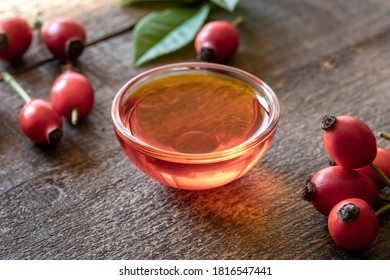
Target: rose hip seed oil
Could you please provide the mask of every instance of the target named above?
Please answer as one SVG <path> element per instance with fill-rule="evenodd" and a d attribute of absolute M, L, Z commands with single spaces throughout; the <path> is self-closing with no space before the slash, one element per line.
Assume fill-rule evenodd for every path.
<path fill-rule="evenodd" d="M 135 136 L 148 145 L 167 151 L 190 154 L 202 154 L 223 151 L 234 147 L 253 137 L 266 120 L 267 114 L 256 95 L 255 89 L 239 80 L 214 74 L 183 74 L 178 76 L 169 76 L 155 80 L 138 88 L 129 98 L 126 105 L 125 123 Z"/>
<path fill-rule="evenodd" d="M 119 137 L 122 147 L 137 167 L 162 183 L 174 187 L 197 190 L 211 188 L 223 185 L 244 175 L 258 162 L 268 148 L 274 135 L 274 130 L 261 140 L 261 142 L 246 150 L 238 148 L 244 145 L 261 134 L 268 125 L 270 120 L 267 102 L 259 95 L 254 86 L 239 79 L 214 73 L 183 73 L 156 78 L 150 81 L 144 82 L 134 88 L 122 105 L 120 115 L 123 123 L 142 146 L 142 150 Z M 148 146 L 154 148 L 152 153 L 145 151 Z M 200 157 L 202 160 L 193 160 L 193 157 Z M 166 154 L 176 155 L 166 158 Z M 217 161 L 213 156 L 218 154 Z"/>

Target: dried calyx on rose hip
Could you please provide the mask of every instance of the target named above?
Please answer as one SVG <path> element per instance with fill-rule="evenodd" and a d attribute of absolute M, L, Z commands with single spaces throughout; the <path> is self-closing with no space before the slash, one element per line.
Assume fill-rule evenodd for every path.
<path fill-rule="evenodd" d="M 53 20 L 43 23 L 41 30 L 41 34 L 42 38 L 50 52 L 63 62 L 74 61 L 81 55 L 83 51 L 85 46 L 86 36 L 86 31 L 84 25 L 80 22 L 74 19 L 68 18 L 58 18 Z"/>
<path fill-rule="evenodd" d="M 351 198 L 342 201 L 335 205 L 335 206 L 331 211 L 328 218 L 328 228 L 330 235 L 337 245 L 345 249 L 352 250 L 357 250 L 369 247 L 376 239 L 379 229 L 379 225 L 377 217 L 370 205 L 364 200 L 357 198 Z"/>
<path fill-rule="evenodd" d="M 26 102 L 20 112 L 20 124 L 23 132 L 32 142 L 39 144 L 54 144 L 60 141 L 62 137 L 62 119 L 50 102 L 42 99 L 32 99 L 16 81 L 10 74 L 3 72 L 2 76 L 5 82 L 9 83 Z"/>
<path fill-rule="evenodd" d="M 330 157 L 334 160 L 336 164 L 350 168 L 360 168 L 371 164 L 375 159 L 377 151 L 377 144 L 375 136 L 371 129 L 366 123 L 354 116 L 334 116 L 326 115 L 322 120 L 322 128 L 324 131 L 324 141 L 325 147 Z"/>
<path fill-rule="evenodd" d="M 195 39 L 195 48 L 197 55 L 198 59 L 202 61 L 211 62 L 224 63 L 231 59 L 236 52 L 238 48 L 239 42 L 239 33 L 236 26 L 243 20 L 240 16 L 235 22 L 231 22 L 224 20 L 218 20 L 212 21 L 204 25 L 198 33 Z"/>
<path fill-rule="evenodd" d="M 91 83 L 85 76 L 72 70 L 66 71 L 57 78 L 54 83 L 51 90 L 51 97 L 54 108 L 67 119 L 71 121 L 73 125 L 75 125 L 89 114 L 92 109 L 94 101 L 94 91 Z"/>
<path fill-rule="evenodd" d="M 24 54 L 28 49 L 32 42 L 32 29 L 29 25 L 25 20 L 18 17 L 12 17 L 8 18 L 0 19 L 0 58 L 7 61 L 16 61 L 22 58 Z"/>
<path fill-rule="evenodd" d="M 309 180 L 306 183 L 302 190 L 302 198 L 307 201 L 311 202 L 315 209 L 324 215 L 328 215 L 333 207 L 342 200 L 353 197 L 364 199 L 367 203 L 372 204 L 378 199 L 379 193 L 378 189 L 372 180 L 365 176 L 351 169 L 341 166 L 330 166 L 320 170 Z"/>

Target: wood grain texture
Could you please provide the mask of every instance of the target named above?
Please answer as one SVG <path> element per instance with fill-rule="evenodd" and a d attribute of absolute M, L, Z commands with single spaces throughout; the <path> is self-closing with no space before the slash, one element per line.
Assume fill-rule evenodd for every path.
<path fill-rule="evenodd" d="M 113 97 L 122 84 L 135 75 L 157 65 L 195 59 L 192 45 L 140 68 L 132 68 L 132 32 L 119 32 L 135 23 L 148 8 L 142 7 L 121 7 L 114 1 L 68 1 L 70 6 L 60 5 L 55 1 L 29 1 L 27 6 L 1 1 L 0 15 L 24 14 L 31 17 L 38 8 L 54 16 L 68 13 L 84 20 L 96 42 L 90 45 L 80 59 L 78 67 L 92 82 L 96 90 L 96 102 L 91 115 L 76 128 L 65 122 L 63 141 L 55 147 L 42 147 L 31 144 L 20 132 L 17 115 L 23 101 L 5 84 L 0 85 L 0 259 L 390 259 L 390 218 L 388 214 L 380 218 L 380 232 L 377 240 L 369 249 L 358 252 L 345 251 L 335 245 L 327 232 L 326 219 L 300 198 L 300 190 L 307 177 L 328 164 L 319 122 L 324 114 L 350 114 L 358 116 L 369 124 L 374 131 L 389 130 L 390 70 L 390 5 L 388 1 L 360 0 L 351 5 L 345 1 L 302 1 L 298 4 L 287 1 L 253 1 L 240 1 L 237 12 L 246 18 L 240 27 L 241 43 L 239 52 L 230 64 L 253 73 L 267 82 L 275 91 L 280 99 L 282 114 L 277 134 L 271 148 L 262 161 L 246 176 L 224 187 L 203 191 L 183 191 L 164 186 L 152 180 L 135 168 L 122 152 L 115 138 L 110 119 L 110 108 Z M 33 97 L 49 98 L 50 86 L 60 71 L 56 61 L 41 53 L 40 46 L 34 45 L 25 59 L 25 64 L 18 67 L 17 79 Z M 380 146 L 390 148 L 390 142 L 378 139 Z M 1 69 L 9 69 L 9 65 L 2 62 Z"/>

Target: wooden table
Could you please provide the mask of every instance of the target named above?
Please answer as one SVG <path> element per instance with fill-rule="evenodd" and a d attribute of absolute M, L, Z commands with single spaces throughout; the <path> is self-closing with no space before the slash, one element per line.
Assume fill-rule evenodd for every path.
<path fill-rule="evenodd" d="M 123 153 L 114 135 L 110 118 L 110 107 L 117 90 L 131 77 L 153 67 L 168 63 L 194 60 L 195 55 L 192 44 L 178 52 L 137 68 L 132 67 L 132 31 L 136 22 L 155 7 L 145 6 L 121 6 L 117 0 L 78 0 L 56 1 L 48 0 L 4 1 L 0 2 L 0 17 L 19 15 L 31 21 L 39 10 L 49 19 L 63 15 L 74 17 L 85 23 L 88 34 L 88 46 L 78 62 L 78 69 L 90 79 L 95 88 L 96 100 L 93 111 L 85 121 L 74 127 L 66 121 L 64 125 L 64 136 L 60 144 L 53 147 L 36 146 L 24 137 L 19 127 L 18 113 L 24 103 L 6 83 L 0 82 L 0 259 L 390 259 L 390 214 L 379 217 L 380 232 L 376 242 L 367 250 L 352 253 L 340 248 L 330 239 L 325 218 L 299 196 L 305 180 L 329 162 L 322 140 L 321 117 L 326 114 L 359 116 L 375 131 L 390 131 L 390 2 L 385 0 L 322 1 L 242 0 L 233 14 L 219 12 L 213 17 L 230 18 L 240 14 L 246 19 L 240 27 L 241 41 L 239 52 L 229 64 L 247 71 L 261 78 L 273 88 L 280 100 L 282 112 L 278 131 L 271 148 L 261 162 L 244 177 L 224 187 L 203 191 L 184 191 L 161 185 L 140 172 Z M 17 79 L 33 97 L 49 98 L 51 85 L 61 71 L 58 63 L 35 36 L 34 43 L 19 65 L 0 64 L 0 69 L 14 73 Z M 390 143 L 378 138 L 379 145 L 390 149 Z"/>

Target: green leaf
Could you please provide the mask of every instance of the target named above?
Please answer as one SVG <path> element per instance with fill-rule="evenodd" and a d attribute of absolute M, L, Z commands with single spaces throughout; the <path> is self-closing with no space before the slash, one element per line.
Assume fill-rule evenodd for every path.
<path fill-rule="evenodd" d="M 179 49 L 183 47 L 192 41 L 196 35 L 198 30 L 201 28 L 207 17 L 209 12 L 209 6 L 205 5 L 199 9 L 181 8 L 176 7 L 163 10 L 159 12 L 152 12 L 139 21 L 134 30 L 134 63 L 136 67 L 146 62 Z"/>
<path fill-rule="evenodd" d="M 235 8 L 239 1 L 240 0 L 210 0 L 210 1 L 219 6 L 231 12 L 234 11 Z"/>

